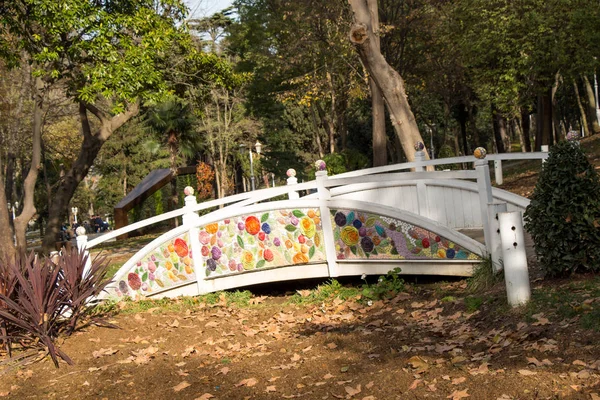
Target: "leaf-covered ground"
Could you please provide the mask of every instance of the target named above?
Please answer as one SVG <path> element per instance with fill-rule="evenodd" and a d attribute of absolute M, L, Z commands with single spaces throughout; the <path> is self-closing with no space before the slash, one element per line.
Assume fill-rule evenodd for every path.
<path fill-rule="evenodd" d="M 338 285 L 326 285 L 315 291 L 301 290 L 293 295 L 244 297 L 235 303 L 236 295 L 221 295 L 213 305 L 206 299 L 184 299 L 174 302 L 127 304 L 110 318 L 120 329 L 91 326 L 60 343 L 76 364 L 55 369 L 49 359 L 5 372 L 0 382 L 0 397 L 19 399 L 212 399 L 418 399 L 422 398 L 525 399 L 600 399 L 600 292 L 598 278 L 585 278 L 572 282 L 536 282 L 531 305 L 517 310 L 508 309 L 501 283 L 485 294 L 467 295 L 466 281 L 407 286 L 391 300 L 367 302 Z"/>

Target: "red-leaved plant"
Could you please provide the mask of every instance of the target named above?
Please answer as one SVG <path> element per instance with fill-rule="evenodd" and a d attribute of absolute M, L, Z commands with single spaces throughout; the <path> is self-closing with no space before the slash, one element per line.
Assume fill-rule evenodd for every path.
<path fill-rule="evenodd" d="M 42 260 L 32 253 L 26 258 L 16 258 L 14 262 L 5 262 L 0 269 L 0 282 L 5 276 L 11 278 L 0 284 L 0 317 L 7 333 L 2 332 L 6 341 L 15 336 L 6 327 L 18 328 L 40 343 L 46 348 L 56 367 L 58 367 L 59 358 L 72 365 L 72 360 L 54 343 L 60 332 L 70 334 L 75 330 L 77 323 L 88 311 L 87 304 L 101 292 L 108 283 L 106 276 L 107 263 L 105 257 L 93 259 L 89 271 L 84 272 L 88 256 L 74 249 L 68 252 L 64 249 L 56 264 L 46 258 Z M 3 286 L 7 290 L 1 290 Z"/>
<path fill-rule="evenodd" d="M 8 259 L 6 259 L 2 262 L 0 262 L 0 294 L 8 298 L 14 299 L 17 285 L 17 280 L 15 275 L 12 271 L 12 269 L 9 265 Z M 11 356 L 11 347 L 9 329 L 10 325 L 4 319 L 0 319 L 0 338 L 9 357 Z M 5 310 L 7 309 L 7 304 L 0 299 L 0 309 Z"/>

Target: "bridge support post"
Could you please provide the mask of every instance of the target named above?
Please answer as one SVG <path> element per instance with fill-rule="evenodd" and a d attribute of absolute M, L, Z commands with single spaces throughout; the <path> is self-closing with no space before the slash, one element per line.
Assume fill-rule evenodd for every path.
<path fill-rule="evenodd" d="M 290 186 L 297 185 L 298 181 L 296 177 L 296 171 L 291 168 L 287 170 L 286 175 L 288 176 L 287 181 L 287 185 Z M 288 199 L 292 200 L 300 198 L 299 193 L 295 191 L 291 191 L 289 192 L 288 193 Z"/>
<path fill-rule="evenodd" d="M 87 238 L 86 231 L 85 227 L 79 226 L 76 230 L 77 235 L 76 240 L 77 248 L 80 253 L 84 252 L 87 257 L 86 264 L 83 273 L 84 278 L 89 272 L 91 268 L 91 261 L 89 252 L 87 249 Z"/>
<path fill-rule="evenodd" d="M 188 227 L 188 238 L 192 253 L 192 261 L 197 282 L 198 292 L 197 294 L 202 294 L 206 292 L 204 281 L 204 274 L 202 272 L 205 267 L 200 256 L 201 252 L 201 248 L 198 236 L 199 234 L 199 229 L 197 225 L 200 218 L 198 214 L 193 209 L 198 204 L 192 187 L 189 186 L 184 189 L 185 198 L 184 199 L 185 204 L 183 208 L 187 211 L 182 216 L 182 221 L 184 226 Z"/>
<path fill-rule="evenodd" d="M 500 231 L 502 246 L 502 252 L 504 264 L 504 273 L 509 304 L 514 307 L 525 304 L 530 300 L 530 286 L 526 253 L 525 249 L 524 232 L 522 221 L 522 214 L 519 210 L 514 212 L 505 212 L 499 214 Z"/>
<path fill-rule="evenodd" d="M 503 177 L 502 160 L 494 160 L 494 169 L 495 181 L 497 185 L 502 185 L 503 183 Z"/>
<path fill-rule="evenodd" d="M 475 164 L 475 168 L 478 174 L 477 182 L 478 188 L 480 208 L 482 223 L 483 227 L 485 244 L 488 254 L 492 254 L 490 223 L 488 219 L 488 204 L 492 203 L 493 199 L 490 175 L 489 166 L 487 160 L 485 160 L 486 152 L 485 148 L 477 148 L 474 152 L 476 159 Z"/>
<path fill-rule="evenodd" d="M 499 216 L 500 213 L 507 212 L 507 204 L 494 202 L 495 203 L 488 204 L 488 218 L 490 225 L 490 230 L 491 234 L 490 238 L 492 266 L 494 274 L 502 269 L 502 249 L 500 233 Z"/>
<path fill-rule="evenodd" d="M 319 206 L 321 217 L 321 221 L 323 232 L 326 257 L 329 271 L 329 276 L 334 277 L 339 276 L 335 243 L 333 235 L 333 229 L 328 201 L 331 197 L 330 190 L 324 185 L 328 178 L 325 161 L 319 160 L 315 163 L 317 170 L 315 174 L 316 178 L 317 190 L 319 202 Z"/>
<path fill-rule="evenodd" d="M 426 155 L 425 153 L 423 144 L 419 141 L 415 146 L 415 151 L 416 149 L 415 156 L 415 162 L 422 162 L 426 161 Z M 425 167 L 422 165 L 420 165 L 415 167 L 415 171 L 420 172 L 425 171 Z"/>

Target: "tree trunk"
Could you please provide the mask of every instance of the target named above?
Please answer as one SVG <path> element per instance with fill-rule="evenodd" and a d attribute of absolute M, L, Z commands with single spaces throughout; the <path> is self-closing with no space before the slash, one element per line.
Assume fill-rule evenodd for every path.
<path fill-rule="evenodd" d="M 385 119 L 384 100 L 381 91 L 373 79 L 370 76 L 369 83 L 371 93 L 372 109 L 372 124 L 373 158 L 373 167 L 382 166 L 387 165 L 388 161 L 387 152 L 387 137 L 385 127 Z M 379 21 L 378 4 L 378 0 L 367 0 L 369 10 L 371 18 L 371 22 L 374 35 L 374 42 L 373 47 L 380 51 Z"/>
<path fill-rule="evenodd" d="M 13 232 L 11 228 L 10 221 L 9 211 L 6 206 L 2 206 L 0 209 L 0 261 L 14 258 L 16 251 L 13 239 Z M 2 172 L 3 170 L 1 163 L 1 157 L 0 160 L 0 205 L 5 205 L 7 204 L 6 194 L 4 188 L 4 177 Z"/>
<path fill-rule="evenodd" d="M 506 153 L 506 120 L 496 108 L 492 105 L 492 110 L 493 126 L 494 136 L 497 152 L 498 153 Z"/>
<path fill-rule="evenodd" d="M 578 85 L 576 80 L 573 81 L 573 86 L 574 88 L 578 106 L 581 118 L 582 123 L 581 124 L 584 132 L 584 136 L 586 137 L 590 136 L 590 134 L 587 117 L 585 109 L 581 100 L 581 97 L 579 91 Z"/>
<path fill-rule="evenodd" d="M 24 197 L 22 202 L 23 206 L 21 213 L 14 219 L 14 226 L 18 252 L 24 255 L 27 250 L 26 231 L 29 222 L 36 212 L 34 202 L 35 186 L 40 169 L 41 155 L 41 136 L 44 100 L 44 85 L 40 77 L 36 78 L 35 86 L 33 118 L 32 149 L 32 156 L 29 170 L 23 184 Z"/>
<path fill-rule="evenodd" d="M 530 115 L 526 108 L 521 108 L 521 124 L 523 139 L 525 147 L 525 152 L 532 152 L 531 146 L 530 129 L 531 128 L 530 121 Z"/>
<path fill-rule="evenodd" d="M 322 159 L 324 156 L 324 151 L 321 140 L 320 135 L 319 128 L 319 124 L 316 117 L 315 106 L 311 104 L 310 109 L 314 127 L 314 131 L 315 141 L 316 142 L 319 154 L 319 158 Z"/>
<path fill-rule="evenodd" d="M 558 113 L 552 112 L 552 121 L 553 143 L 561 140 L 561 129 L 559 117 Z M 562 82 L 562 77 L 560 73 L 556 73 L 554 83 L 551 90 L 552 102 L 552 110 L 558 109 L 557 99 L 556 94 L 560 85 Z"/>
<path fill-rule="evenodd" d="M 408 102 L 403 79 L 386 61 L 377 46 L 377 38 L 373 28 L 367 0 L 349 0 L 356 21 L 351 28 L 350 39 L 355 46 L 362 61 L 372 78 L 381 91 L 386 103 L 394 130 L 402 146 L 403 151 L 409 161 L 414 161 L 415 157 L 414 145 L 418 142 L 423 142 L 414 116 Z M 426 151 L 426 159 L 430 158 Z"/>
<path fill-rule="evenodd" d="M 47 254 L 53 249 L 63 220 L 67 217 L 69 203 L 78 185 L 85 177 L 104 143 L 112 134 L 116 130 L 139 112 L 139 103 L 131 104 L 124 112 L 113 117 L 104 114 L 93 105 L 79 102 L 79 113 L 82 131 L 84 139 L 77 158 L 69 169 L 61 179 L 51 201 L 45 235 L 43 241 L 43 249 Z M 90 110 L 100 119 L 101 126 L 98 132 L 92 134 L 87 112 Z"/>
<path fill-rule="evenodd" d="M 596 111 L 598 106 L 596 102 L 594 91 L 590 82 L 587 76 L 583 74 L 583 78 L 587 99 L 588 113 L 589 117 L 592 122 L 592 134 L 600 134 L 600 121 L 598 120 L 599 116 L 598 116 Z"/>
<path fill-rule="evenodd" d="M 540 151 L 542 145 L 553 145 L 554 141 L 553 142 L 552 115 L 552 90 L 551 88 L 541 94 L 538 94 L 537 119 L 536 128 L 535 151 Z"/>

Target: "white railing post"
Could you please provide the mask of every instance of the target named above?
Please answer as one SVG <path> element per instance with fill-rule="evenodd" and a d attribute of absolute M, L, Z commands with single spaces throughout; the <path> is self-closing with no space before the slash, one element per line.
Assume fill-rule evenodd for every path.
<path fill-rule="evenodd" d="M 504 266 L 504 273 L 506 285 L 508 302 L 513 307 L 525 304 L 529 301 L 531 295 L 524 237 L 524 233 L 522 221 L 522 214 L 520 211 L 499 213 L 500 233 L 501 237 Z"/>
<path fill-rule="evenodd" d="M 500 213 L 507 212 L 507 203 L 501 203 L 495 202 L 488 205 L 488 220 L 490 224 L 490 232 L 491 234 L 490 239 L 491 255 L 493 272 L 495 273 L 502 270 L 502 250 L 500 233 L 499 216 Z"/>
<path fill-rule="evenodd" d="M 503 177 L 502 160 L 494 160 L 494 167 L 495 181 L 497 185 L 502 185 L 503 183 Z"/>
<path fill-rule="evenodd" d="M 290 186 L 295 185 L 298 183 L 298 179 L 296 177 L 296 170 L 291 168 L 287 170 L 286 175 L 288 176 L 287 181 L 287 185 Z M 289 192 L 288 193 L 288 199 L 292 200 L 300 198 L 299 193 L 295 191 L 291 191 Z"/>
<path fill-rule="evenodd" d="M 206 293 L 203 272 L 205 267 L 202 262 L 201 252 L 201 248 L 198 236 L 199 234 L 199 228 L 197 224 L 200 218 L 198 214 L 192 209 L 198 204 L 192 187 L 188 186 L 184 188 L 185 199 L 184 197 L 184 209 L 186 213 L 182 215 L 182 221 L 184 226 L 188 227 L 188 238 L 191 249 L 192 256 L 192 260 L 194 267 L 194 272 L 197 280 L 198 294 Z"/>
<path fill-rule="evenodd" d="M 423 143 L 421 142 L 417 142 L 414 147 L 415 149 L 415 162 L 422 162 L 426 161 L 426 157 L 424 149 L 425 148 Z M 415 167 L 415 171 L 420 172 L 425 171 L 425 167 L 423 165 L 419 165 Z"/>
<path fill-rule="evenodd" d="M 481 147 L 477 147 L 474 152 L 474 156 L 476 157 L 475 168 L 478 174 L 477 182 L 478 188 L 480 207 L 481 216 L 484 234 L 485 245 L 489 255 L 492 254 L 490 224 L 488 218 L 488 204 L 492 203 L 493 199 L 490 175 L 489 167 L 488 163 L 485 159 L 487 153 L 485 149 Z"/>
<path fill-rule="evenodd" d="M 549 146 L 547 145 L 541 145 L 541 152 L 543 152 L 548 153 L 549 151 Z M 546 159 L 542 159 L 542 166 L 546 161 Z"/>
<path fill-rule="evenodd" d="M 328 179 L 326 167 L 326 163 L 322 160 L 318 160 L 315 164 L 317 170 L 315 174 L 316 177 L 317 193 L 319 201 L 319 206 L 324 239 L 325 249 L 329 272 L 329 277 L 334 277 L 339 275 L 337 268 L 337 256 L 335 246 L 335 241 L 333 235 L 333 226 L 331 220 L 330 210 L 327 203 L 331 196 L 329 189 L 325 187 L 325 183 Z"/>
<path fill-rule="evenodd" d="M 76 238 L 77 249 L 81 253 L 83 252 L 87 257 L 86 263 L 83 272 L 83 277 L 87 276 L 91 268 L 91 260 L 89 252 L 87 249 L 87 239 L 86 230 L 84 226 L 79 226 L 76 230 L 77 237 Z"/>

